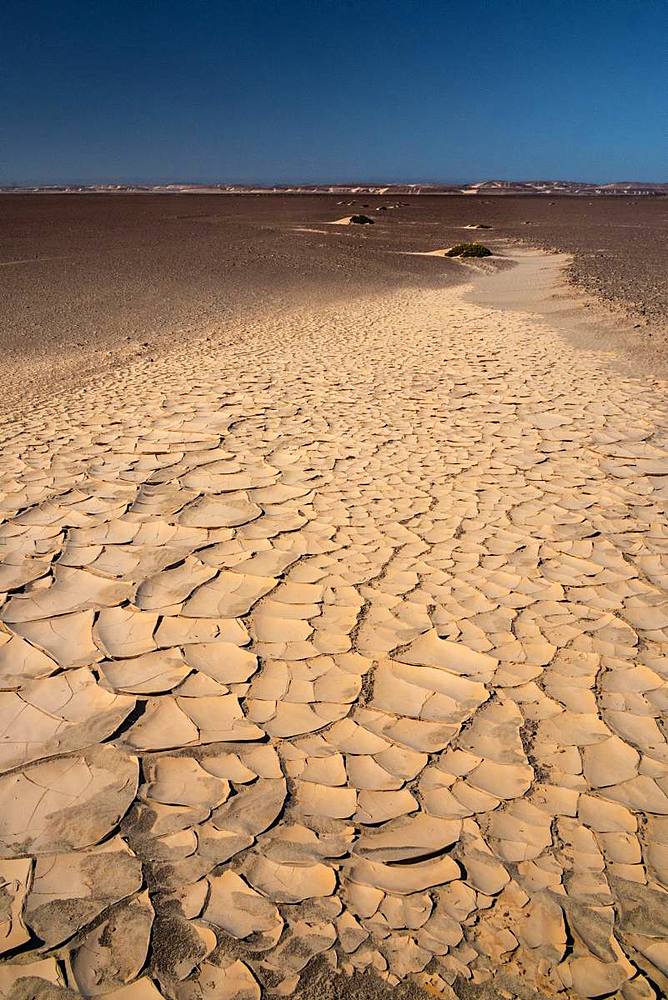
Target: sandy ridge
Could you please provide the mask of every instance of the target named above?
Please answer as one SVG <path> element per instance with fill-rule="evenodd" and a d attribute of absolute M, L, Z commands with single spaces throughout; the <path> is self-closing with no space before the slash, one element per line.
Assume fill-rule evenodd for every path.
<path fill-rule="evenodd" d="M 239 343 L 138 364 L 27 417 L 2 448 L 0 702 L 3 718 L 0 836 L 6 911 L 0 985 L 8 994 L 19 975 L 38 976 L 79 995 L 136 998 L 246 997 L 299 990 L 314 956 L 344 972 L 373 971 L 393 986 L 408 979 L 447 997 L 462 977 L 511 995 L 650 997 L 668 985 L 668 751 L 666 747 L 666 413 L 655 382 L 624 378 L 594 354 L 578 353 L 532 317 L 475 306 L 450 290 L 407 292 L 262 322 Z"/>

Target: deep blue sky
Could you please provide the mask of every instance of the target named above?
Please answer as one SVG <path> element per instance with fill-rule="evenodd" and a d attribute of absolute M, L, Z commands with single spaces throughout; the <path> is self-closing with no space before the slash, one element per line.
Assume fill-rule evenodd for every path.
<path fill-rule="evenodd" d="M 0 183 L 24 182 L 182 180 L 204 181 L 439 180 L 556 177 L 590 180 L 668 180 L 668 0 L 271 0 L 154 0 L 7 1 L 0 16 Z"/>

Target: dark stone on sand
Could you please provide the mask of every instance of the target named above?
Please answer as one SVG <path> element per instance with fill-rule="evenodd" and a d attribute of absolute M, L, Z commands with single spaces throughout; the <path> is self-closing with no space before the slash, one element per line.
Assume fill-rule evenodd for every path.
<path fill-rule="evenodd" d="M 359 214 L 350 216 L 350 222 L 353 224 L 358 224 L 362 225 L 367 224 L 374 224 L 374 220 L 367 216 L 363 214 Z"/>
<path fill-rule="evenodd" d="M 480 243 L 460 243 L 452 247 L 446 252 L 445 256 L 449 257 L 472 258 L 480 258 L 492 255 L 492 251 Z"/>

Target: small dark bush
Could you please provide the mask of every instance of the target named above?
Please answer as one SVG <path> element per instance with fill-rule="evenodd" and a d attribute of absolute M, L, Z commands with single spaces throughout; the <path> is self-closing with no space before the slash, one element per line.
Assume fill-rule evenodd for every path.
<path fill-rule="evenodd" d="M 374 220 L 367 216 L 362 214 L 352 215 L 350 219 L 351 223 L 364 225 L 365 224 L 374 224 Z"/>
<path fill-rule="evenodd" d="M 446 256 L 450 257 L 473 258 L 480 258 L 492 255 L 492 251 L 480 243 L 461 243 L 454 246 L 447 251 Z"/>

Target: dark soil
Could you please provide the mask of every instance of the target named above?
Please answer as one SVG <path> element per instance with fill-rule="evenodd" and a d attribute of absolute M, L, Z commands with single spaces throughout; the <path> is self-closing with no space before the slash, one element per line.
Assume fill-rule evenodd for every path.
<path fill-rule="evenodd" d="M 570 275 L 582 288 L 630 312 L 639 325 L 639 340 L 647 323 L 665 324 L 668 316 L 668 269 L 666 265 L 668 198 L 571 198 L 448 196 L 415 196 L 376 216 L 375 224 L 343 227 L 322 225 L 341 216 L 335 195 L 0 195 L 0 349 L 6 368 L 3 390 L 28 359 L 54 364 L 54 378 L 68 358 L 76 359 L 76 374 L 99 372 L 119 348 L 124 357 L 160 351 L 208 329 L 219 335 L 230 318 L 252 319 L 254 310 L 289 308 L 293 304 L 419 285 L 437 286 L 464 280 L 468 273 L 456 262 L 437 257 L 411 256 L 404 251 L 425 251 L 460 242 L 466 225 L 477 224 L 493 227 L 486 241 L 495 252 L 511 241 L 568 251 L 575 256 Z M 345 203 L 374 212 L 384 202 L 369 195 Z"/>

